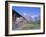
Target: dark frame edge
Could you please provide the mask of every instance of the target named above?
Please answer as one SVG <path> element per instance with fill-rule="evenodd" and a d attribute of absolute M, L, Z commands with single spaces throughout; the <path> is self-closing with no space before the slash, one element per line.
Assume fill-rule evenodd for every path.
<path fill-rule="evenodd" d="M 22 1 L 24 2 L 20 1 L 5 1 L 5 36 L 14 36 L 25 35 L 34 35 L 41 34 L 45 34 L 45 3 L 35 2 L 28 2 Z M 21 34 L 15 34 L 9 35 L 8 32 L 8 2 L 12 2 L 23 3 L 27 3 L 38 4 L 43 4 L 43 13 L 44 11 L 43 16 L 44 17 L 43 20 L 44 20 L 43 24 L 44 24 L 43 28 L 43 32 L 41 33 L 42 32 L 38 33 L 33 33 Z"/>
<path fill-rule="evenodd" d="M 8 36 L 8 2 L 6 0 L 5 5 L 5 36 Z"/>
<path fill-rule="evenodd" d="M 43 28 L 43 32 L 45 35 L 45 2 L 43 5 L 43 20 L 44 20 L 43 24 L 44 24 Z"/>
<path fill-rule="evenodd" d="M 4 1 L 7 2 L 13 2 L 22 3 L 26 3 L 37 4 L 44 4 L 46 3 L 38 2 L 33 2 L 21 1 Z"/>

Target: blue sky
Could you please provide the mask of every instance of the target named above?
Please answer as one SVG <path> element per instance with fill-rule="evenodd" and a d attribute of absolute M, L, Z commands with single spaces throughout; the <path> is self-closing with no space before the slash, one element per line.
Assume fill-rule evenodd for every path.
<path fill-rule="evenodd" d="M 28 15 L 39 15 L 40 13 L 40 7 L 24 7 L 16 6 L 11 7 L 14 8 L 12 9 L 23 15 L 24 13 Z"/>

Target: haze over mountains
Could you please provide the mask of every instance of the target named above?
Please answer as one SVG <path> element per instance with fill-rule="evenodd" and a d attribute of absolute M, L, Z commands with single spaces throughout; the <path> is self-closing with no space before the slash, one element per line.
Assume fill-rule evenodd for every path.
<path fill-rule="evenodd" d="M 40 20 L 40 16 L 39 15 L 35 15 L 31 16 L 33 15 L 29 15 L 25 14 L 27 15 L 24 14 L 23 17 L 24 17 L 29 21 L 36 21 Z"/>

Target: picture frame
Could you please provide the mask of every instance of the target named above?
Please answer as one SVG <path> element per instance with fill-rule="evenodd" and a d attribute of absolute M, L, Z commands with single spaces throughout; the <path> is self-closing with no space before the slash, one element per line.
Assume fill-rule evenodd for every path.
<path fill-rule="evenodd" d="M 18 35 L 36 35 L 36 34 L 45 34 L 45 3 L 41 3 L 41 2 L 26 2 L 24 1 L 22 2 L 22 1 L 5 1 L 5 36 L 18 36 Z M 17 24 L 17 25 L 15 25 L 13 24 L 14 22 L 13 22 L 14 18 L 15 18 L 15 20 L 18 20 L 17 22 L 20 20 L 21 17 L 23 21 L 23 18 L 26 19 L 29 21 L 28 19 L 29 19 L 29 15 L 30 15 L 30 17 L 32 17 L 32 19 L 30 18 L 31 20 L 29 25 L 28 22 L 26 20 L 27 24 L 23 24 L 23 25 L 21 24 L 21 25 L 19 25 L 20 23 Z M 38 19 L 39 18 L 39 22 L 35 20 L 36 18 Z M 15 17 L 13 16 L 15 14 Z M 38 15 L 37 17 L 35 15 Z M 16 24 L 16 21 L 15 21 L 15 24 Z M 15 11 L 17 11 L 16 13 Z M 14 26 L 16 27 L 14 28 Z M 19 28 L 19 26 L 21 27 Z M 24 20 L 25 23 L 25 20 Z M 31 12 L 33 12 L 31 13 Z M 20 13 L 18 14 L 18 13 Z M 26 15 L 28 15 L 26 16 Z M 33 24 L 31 25 L 31 24 Z M 32 25 L 34 25 L 32 26 Z M 28 27 L 28 26 L 30 26 Z M 22 28 L 22 27 L 24 27 Z M 23 14 L 24 13 L 24 14 Z M 39 17 L 38 17 L 39 16 Z M 38 17 L 38 18 L 37 18 Z M 35 19 L 34 18 L 35 18 Z M 19 20 L 18 20 L 19 19 Z M 34 20 L 35 20 L 35 21 Z M 22 22 L 22 21 L 21 21 Z M 28 25 L 27 24 L 28 24 Z M 22 25 L 22 26 L 21 25 Z M 23 26 L 24 25 L 24 26 Z M 26 25 L 26 26 L 25 25 Z M 26 26 L 27 26 L 27 27 Z M 30 28 L 29 28 L 30 27 Z"/>

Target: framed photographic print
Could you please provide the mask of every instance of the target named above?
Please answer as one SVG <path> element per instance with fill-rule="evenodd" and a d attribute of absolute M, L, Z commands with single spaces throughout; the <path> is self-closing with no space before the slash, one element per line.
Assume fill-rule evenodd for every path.
<path fill-rule="evenodd" d="M 24 2 L 20 1 L 22 2 L 18 1 L 6 1 L 5 4 L 5 34 L 6 36 L 10 36 L 23 35 L 27 35 L 40 34 L 44 34 L 45 32 L 45 3 L 35 2 L 26 2 L 22 1 Z"/>

